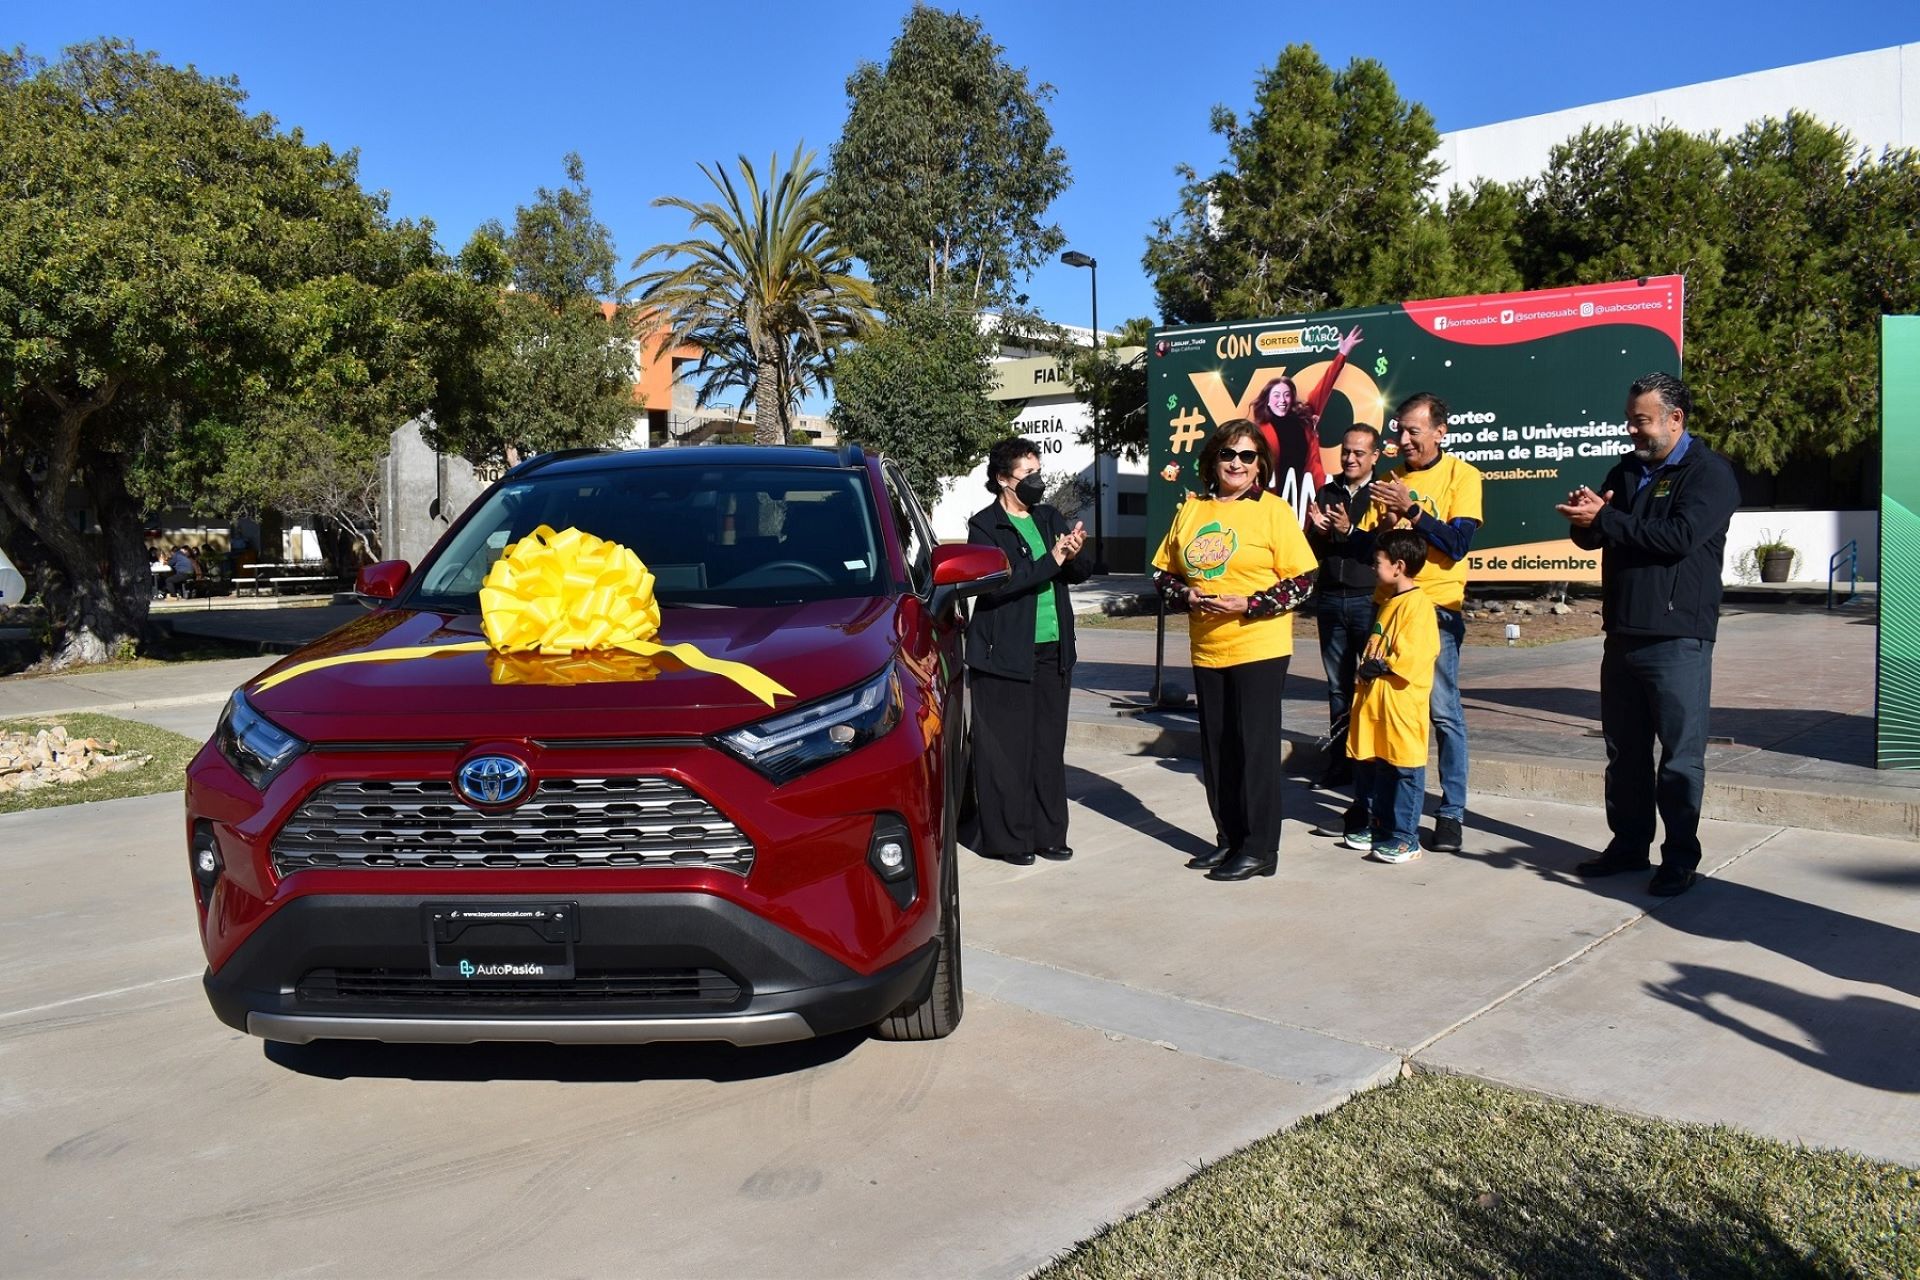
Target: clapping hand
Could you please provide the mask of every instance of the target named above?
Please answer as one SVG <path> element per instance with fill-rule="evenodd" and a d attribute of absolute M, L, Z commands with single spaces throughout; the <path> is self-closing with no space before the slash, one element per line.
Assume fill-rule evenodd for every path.
<path fill-rule="evenodd" d="M 1318 502 L 1310 502 L 1306 509 L 1306 517 L 1309 524 L 1317 533 L 1325 534 L 1330 531 L 1330 523 L 1329 508 Z"/>
<path fill-rule="evenodd" d="M 1052 554 L 1057 564 L 1064 565 L 1065 561 L 1078 555 L 1084 546 L 1086 534 L 1083 522 L 1076 522 L 1071 530 L 1060 535 L 1053 547 Z"/>
<path fill-rule="evenodd" d="M 1352 532 L 1353 523 L 1345 503 L 1338 503 L 1325 508 L 1327 524 L 1335 535 L 1344 536 Z"/>
<path fill-rule="evenodd" d="M 1373 483 L 1371 490 L 1372 503 L 1382 516 L 1398 519 L 1410 518 L 1414 508 L 1411 492 L 1405 484 L 1389 480 L 1380 480 Z"/>
<path fill-rule="evenodd" d="M 1556 505 L 1555 510 L 1577 528 L 1586 528 L 1591 526 L 1601 510 L 1611 502 L 1613 495 L 1611 490 L 1601 496 L 1584 485 L 1570 492 L 1566 503 Z"/>

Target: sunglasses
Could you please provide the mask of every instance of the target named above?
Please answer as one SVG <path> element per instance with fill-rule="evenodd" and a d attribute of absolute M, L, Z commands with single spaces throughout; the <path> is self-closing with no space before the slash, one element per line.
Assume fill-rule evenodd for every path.
<path fill-rule="evenodd" d="M 1229 459 L 1236 459 L 1245 465 L 1256 465 L 1260 456 L 1259 451 L 1252 449 L 1237 450 L 1223 449 L 1219 455 L 1219 460 L 1223 462 Z"/>

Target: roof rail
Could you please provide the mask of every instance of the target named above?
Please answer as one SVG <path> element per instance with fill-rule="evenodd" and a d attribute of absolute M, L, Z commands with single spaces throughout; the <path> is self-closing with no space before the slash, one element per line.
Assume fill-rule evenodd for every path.
<path fill-rule="evenodd" d="M 520 462 L 505 473 L 508 477 L 524 475 L 554 463 L 572 458 L 617 452 L 611 449 L 594 447 L 581 447 L 558 450 L 536 455 Z"/>
<path fill-rule="evenodd" d="M 865 466 L 866 456 L 862 448 L 858 443 L 851 441 L 844 441 L 839 444 L 838 455 L 840 466 L 851 468 L 861 468 Z"/>

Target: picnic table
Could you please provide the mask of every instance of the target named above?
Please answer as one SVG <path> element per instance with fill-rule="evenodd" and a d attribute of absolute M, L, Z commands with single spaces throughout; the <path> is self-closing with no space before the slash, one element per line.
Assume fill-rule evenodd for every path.
<path fill-rule="evenodd" d="M 333 589 L 342 581 L 325 562 L 311 561 L 307 562 L 255 562 L 244 566 L 236 572 L 236 589 L 239 594 L 262 595 L 280 595 Z"/>

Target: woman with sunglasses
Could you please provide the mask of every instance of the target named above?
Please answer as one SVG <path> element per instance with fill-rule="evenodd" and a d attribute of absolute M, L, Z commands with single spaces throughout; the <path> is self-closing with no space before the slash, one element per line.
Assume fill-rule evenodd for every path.
<path fill-rule="evenodd" d="M 1215 849 L 1188 862 L 1215 880 L 1236 881 L 1275 874 L 1282 821 L 1282 698 L 1292 646 L 1292 611 L 1310 596 L 1317 563 L 1289 503 L 1267 490 L 1274 469 L 1271 448 L 1253 422 L 1237 418 L 1219 426 L 1202 449 L 1197 471 L 1208 492 L 1184 500 L 1154 561 L 1158 586 L 1170 607 L 1189 612 L 1191 651 L 1201 730 L 1204 780 L 1216 831 Z"/>

